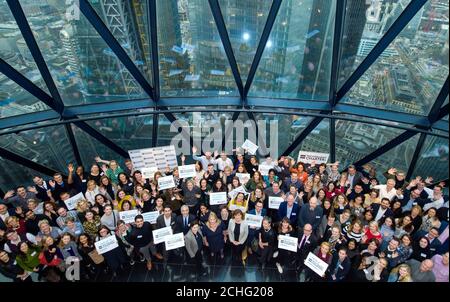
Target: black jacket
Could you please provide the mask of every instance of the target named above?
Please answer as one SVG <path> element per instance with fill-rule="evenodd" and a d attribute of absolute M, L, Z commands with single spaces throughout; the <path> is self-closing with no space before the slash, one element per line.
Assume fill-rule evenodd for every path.
<path fill-rule="evenodd" d="M 191 223 L 196 220 L 196 218 L 193 214 L 189 214 L 188 217 L 188 224 L 186 227 L 184 224 L 184 217 L 181 215 L 177 216 L 176 219 L 176 223 L 175 227 L 176 233 L 182 232 L 186 235 L 189 230 L 191 226 Z"/>
<path fill-rule="evenodd" d="M 335 272 L 339 257 L 338 252 L 336 252 L 333 256 L 331 263 L 328 268 L 327 272 L 329 281 L 338 282 L 344 281 L 350 271 L 351 265 L 350 261 L 347 256 L 344 261 L 337 267 L 337 270 L 335 274 Z M 332 277 L 332 275 L 335 275 L 335 281 Z"/>
<path fill-rule="evenodd" d="M 150 223 L 146 221 L 141 228 L 133 227 L 133 228 L 130 233 L 126 236 L 126 240 L 132 245 L 136 248 L 138 248 L 138 249 L 147 245 L 153 240 L 152 232 L 152 228 Z"/>
<path fill-rule="evenodd" d="M 165 221 L 164 219 L 164 215 L 162 214 L 157 218 L 156 225 L 156 229 L 158 229 L 166 227 Z M 174 213 L 172 213 L 170 225 L 171 227 L 175 234 L 176 222 L 176 214 Z"/>
<path fill-rule="evenodd" d="M 314 233 L 310 235 L 310 236 L 303 244 L 300 250 L 299 251 L 298 247 L 301 243 L 303 236 L 303 232 L 299 232 L 298 237 L 298 243 L 297 250 L 298 248 L 297 255 L 297 261 L 298 259 L 300 265 L 302 265 L 304 260 L 306 259 L 309 253 L 309 252 L 313 252 L 314 250 L 318 245 L 318 239 L 316 235 Z"/>

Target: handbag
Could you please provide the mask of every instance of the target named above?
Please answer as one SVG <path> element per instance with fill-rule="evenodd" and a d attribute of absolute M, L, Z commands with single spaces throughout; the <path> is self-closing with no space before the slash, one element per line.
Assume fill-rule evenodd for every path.
<path fill-rule="evenodd" d="M 89 256 L 95 264 L 100 264 L 104 262 L 104 257 L 100 254 L 98 253 L 96 249 L 88 253 Z"/>

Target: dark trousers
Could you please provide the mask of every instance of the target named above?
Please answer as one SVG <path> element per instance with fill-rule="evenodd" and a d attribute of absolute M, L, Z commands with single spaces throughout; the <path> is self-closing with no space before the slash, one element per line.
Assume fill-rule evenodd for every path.
<path fill-rule="evenodd" d="M 246 247 L 245 243 L 243 244 L 236 245 L 232 244 L 232 263 L 237 264 L 242 262 L 242 252 Z"/>
<path fill-rule="evenodd" d="M 260 257 L 258 257 L 258 261 L 262 264 L 268 264 L 273 254 L 273 247 L 267 246 L 263 249 L 259 248 L 258 252 L 259 250 Z"/>

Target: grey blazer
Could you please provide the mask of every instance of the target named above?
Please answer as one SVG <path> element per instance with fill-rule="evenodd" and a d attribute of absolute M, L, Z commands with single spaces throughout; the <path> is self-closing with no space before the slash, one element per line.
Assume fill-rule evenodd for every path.
<path fill-rule="evenodd" d="M 240 224 L 240 231 L 238 240 L 235 239 L 234 236 L 234 230 L 236 226 L 234 219 L 230 219 L 228 229 L 228 234 L 231 242 L 232 241 L 238 241 L 240 244 L 244 244 L 248 236 L 248 226 L 246 222 L 246 221 L 243 220 Z"/>
<path fill-rule="evenodd" d="M 184 238 L 185 238 L 185 247 L 188 253 L 191 258 L 194 258 L 198 250 L 198 245 L 194 235 L 190 229 L 186 234 Z M 202 232 L 201 234 L 201 230 L 198 230 L 198 233 L 203 237 Z M 202 237 L 202 240 L 203 242 L 203 238 Z"/>

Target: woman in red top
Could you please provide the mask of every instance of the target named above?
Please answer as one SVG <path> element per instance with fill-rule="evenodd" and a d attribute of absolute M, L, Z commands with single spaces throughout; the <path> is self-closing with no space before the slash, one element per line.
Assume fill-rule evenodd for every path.
<path fill-rule="evenodd" d="M 300 162 L 296 164 L 296 166 L 290 169 L 290 173 L 292 174 L 292 172 L 297 172 L 298 176 L 298 179 L 304 184 L 308 179 L 308 173 L 305 171 L 304 164 Z"/>
<path fill-rule="evenodd" d="M 332 200 L 337 195 L 346 193 L 345 192 L 345 188 L 337 188 L 334 182 L 330 182 L 325 189 L 326 197 L 327 199 Z"/>
<path fill-rule="evenodd" d="M 382 235 L 379 231 L 379 227 L 377 222 L 375 221 L 371 221 L 365 231 L 365 233 L 361 241 L 363 244 L 367 244 L 371 239 L 377 239 L 380 243 L 382 240 Z"/>

